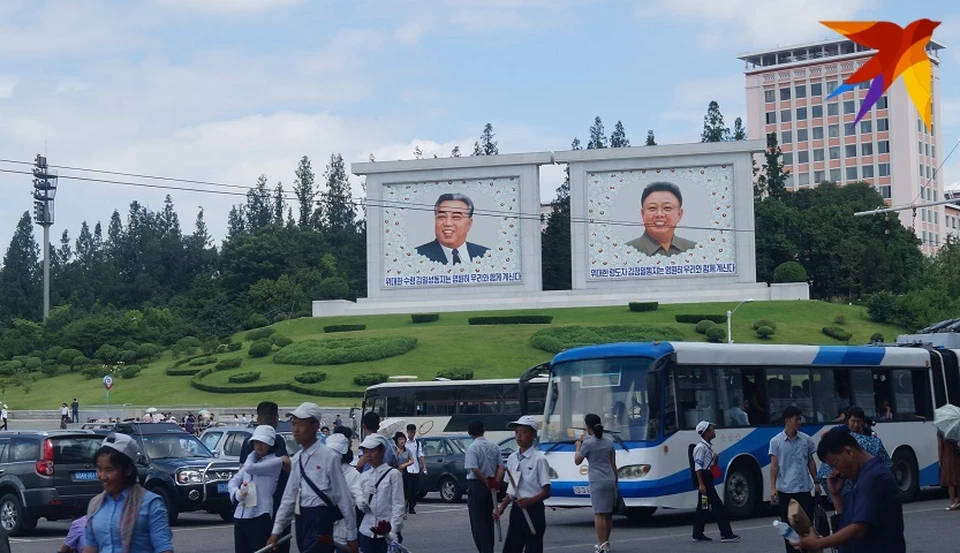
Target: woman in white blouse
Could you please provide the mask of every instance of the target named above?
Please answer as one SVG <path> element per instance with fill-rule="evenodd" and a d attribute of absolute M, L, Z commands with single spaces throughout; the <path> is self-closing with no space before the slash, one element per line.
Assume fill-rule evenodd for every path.
<path fill-rule="evenodd" d="M 361 474 L 362 495 L 357 499 L 357 507 L 364 515 L 358 526 L 358 539 L 361 553 L 387 553 L 388 541 L 398 541 L 402 529 L 405 506 L 402 475 L 384 462 L 385 452 L 394 445 L 389 439 L 379 434 L 369 434 L 360 445 L 360 449 L 365 458 L 366 464 L 373 468 Z"/>
<path fill-rule="evenodd" d="M 243 464 L 242 469 L 228 482 L 228 491 L 232 500 L 236 502 L 234 539 L 236 553 L 251 553 L 265 546 L 272 530 L 273 500 L 274 494 L 282 467 L 282 460 L 270 451 L 276 439 L 276 432 L 272 426 L 263 425 L 256 427 L 250 439 L 253 449 Z"/>

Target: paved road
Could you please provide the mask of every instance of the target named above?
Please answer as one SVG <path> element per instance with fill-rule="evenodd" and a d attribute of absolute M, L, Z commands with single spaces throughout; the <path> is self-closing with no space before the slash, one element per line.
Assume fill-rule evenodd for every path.
<path fill-rule="evenodd" d="M 783 548 L 770 524 L 774 514 L 734 523 L 734 530 L 743 538 L 739 544 L 698 544 L 690 541 L 692 518 L 690 512 L 658 514 L 645 524 L 636 525 L 623 518 L 616 518 L 612 541 L 615 552 L 655 550 L 659 553 L 719 550 L 732 553 L 783 552 Z M 465 504 L 448 505 L 429 499 L 418 507 L 418 514 L 409 517 L 405 530 L 405 543 L 413 553 L 433 551 L 447 553 L 474 553 Z M 911 503 L 905 506 L 907 551 L 911 553 L 937 553 L 956 550 L 960 535 L 960 512 L 944 511 L 946 500 L 941 494 L 926 494 L 924 501 Z M 173 532 L 176 552 L 233 553 L 232 526 L 222 523 L 216 516 L 185 514 Z M 595 542 L 591 513 L 585 509 L 547 511 L 546 551 L 590 553 Z M 65 522 L 53 523 L 41 522 L 32 535 L 11 539 L 14 553 L 48 553 L 58 548 L 69 525 Z M 717 538 L 716 525 L 707 526 L 708 534 Z"/>

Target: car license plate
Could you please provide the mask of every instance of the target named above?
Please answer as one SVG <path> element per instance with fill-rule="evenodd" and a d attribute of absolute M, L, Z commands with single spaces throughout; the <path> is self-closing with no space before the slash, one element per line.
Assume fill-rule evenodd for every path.
<path fill-rule="evenodd" d="M 228 484 L 224 482 L 219 482 L 221 483 L 217 483 L 217 491 L 218 493 L 223 494 L 228 493 Z"/>
<path fill-rule="evenodd" d="M 73 473 L 73 477 L 75 481 L 93 481 L 97 480 L 97 475 L 96 471 L 77 471 Z"/>
<path fill-rule="evenodd" d="M 589 486 L 574 486 L 573 491 L 575 495 L 590 495 L 590 490 Z"/>

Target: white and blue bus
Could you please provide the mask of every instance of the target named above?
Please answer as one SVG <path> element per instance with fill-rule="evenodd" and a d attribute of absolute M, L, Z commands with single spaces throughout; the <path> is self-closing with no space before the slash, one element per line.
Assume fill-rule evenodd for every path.
<path fill-rule="evenodd" d="M 699 420 L 708 420 L 718 427 L 714 444 L 722 471 L 717 487 L 733 517 L 749 517 L 770 495 L 768 443 L 782 428 L 782 410 L 790 404 L 799 407 L 806 417 L 802 430 L 815 437 L 837 425 L 839 413 L 850 405 L 859 406 L 877 422 L 873 428 L 893 458 L 895 477 L 906 500 L 914 499 L 919 487 L 935 485 L 938 479 L 936 432 L 932 421 L 934 407 L 960 400 L 960 375 L 955 351 L 925 347 L 757 345 L 656 342 L 611 344 L 576 348 L 557 354 L 549 365 L 549 384 L 539 447 L 551 466 L 552 494 L 546 503 L 552 507 L 582 507 L 590 505 L 586 463 L 578 467 L 574 462 L 575 441 L 583 432 L 583 417 L 589 413 L 599 414 L 614 440 L 621 492 L 632 519 L 650 516 L 657 508 L 694 509 L 698 495 L 692 483 L 688 451 L 700 439 L 694 429 Z"/>

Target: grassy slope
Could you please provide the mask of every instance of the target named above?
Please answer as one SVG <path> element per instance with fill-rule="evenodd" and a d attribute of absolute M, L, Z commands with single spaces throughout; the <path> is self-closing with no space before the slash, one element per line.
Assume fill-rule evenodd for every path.
<path fill-rule="evenodd" d="M 529 346 L 529 336 L 547 325 L 469 326 L 466 319 L 471 316 L 509 313 L 477 313 L 444 313 L 436 323 L 412 324 L 409 315 L 392 315 L 293 320 L 275 324 L 278 331 L 296 340 L 364 335 L 408 335 L 418 338 L 418 347 L 405 355 L 371 362 L 322 367 L 303 367 L 273 364 L 269 358 L 253 359 L 246 355 L 247 342 L 243 351 L 217 355 L 218 359 L 244 357 L 241 369 L 217 372 L 203 381 L 226 385 L 228 375 L 235 372 L 261 371 L 260 382 L 289 382 L 298 373 L 310 370 L 325 370 L 328 380 L 315 386 L 339 390 L 359 390 L 351 380 L 357 372 L 381 372 L 391 375 L 417 375 L 422 380 L 432 379 L 438 369 L 457 367 L 473 369 L 477 379 L 518 376 L 525 368 L 550 359 L 552 355 Z M 833 325 L 837 314 L 846 318 L 845 328 L 854 334 L 850 344 L 865 343 L 874 332 L 880 332 L 891 342 L 903 329 L 869 322 L 863 307 L 808 302 L 760 302 L 743 305 L 734 316 L 733 335 L 738 342 L 760 342 L 751 328 L 755 320 L 766 317 L 778 323 L 777 334 L 769 343 L 830 344 L 840 343 L 820 333 L 822 327 Z M 137 378 L 129 380 L 118 378 L 110 396 L 111 404 L 158 405 L 251 406 L 267 397 L 285 405 L 298 403 L 310 397 L 286 391 L 263 394 L 211 394 L 191 388 L 188 377 L 169 377 L 163 371 L 172 362 L 168 353 L 145 368 Z M 703 337 L 694 332 L 692 324 L 676 324 L 674 315 L 680 313 L 722 314 L 736 304 L 702 304 L 667 305 L 654 312 L 632 313 L 625 307 L 605 307 L 539 310 L 535 313 L 554 315 L 553 325 L 656 324 L 669 324 L 682 330 L 686 341 L 702 341 Z M 77 396 L 82 404 L 104 404 L 104 390 L 99 380 L 87 380 L 78 374 L 62 374 L 50 379 L 41 377 L 28 395 L 18 388 L 8 389 L 2 396 L 12 409 L 53 409 Z M 368 330 L 351 333 L 323 334 L 323 325 L 363 322 Z M 354 405 L 357 399 L 312 398 L 324 406 Z"/>

